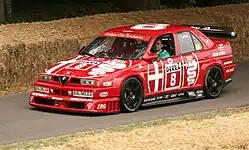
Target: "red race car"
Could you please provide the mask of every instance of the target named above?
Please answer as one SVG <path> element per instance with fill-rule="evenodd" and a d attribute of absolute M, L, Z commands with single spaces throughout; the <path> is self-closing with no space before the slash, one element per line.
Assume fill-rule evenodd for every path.
<path fill-rule="evenodd" d="M 137 110 L 142 106 L 155 105 L 165 103 L 203 98 L 215 98 L 219 96 L 226 85 L 231 82 L 236 69 L 236 65 L 234 59 L 229 39 L 236 38 L 235 32 L 229 27 L 210 26 L 188 25 L 158 24 L 137 24 L 139 25 L 124 26 L 110 29 L 100 34 L 87 46 L 82 48 L 77 55 L 72 58 L 58 62 L 58 63 L 44 70 L 39 79 L 34 83 L 34 91 L 30 93 L 29 102 L 30 105 L 38 108 L 44 108 L 63 111 L 88 112 L 112 113 L 127 112 L 133 112 Z"/>

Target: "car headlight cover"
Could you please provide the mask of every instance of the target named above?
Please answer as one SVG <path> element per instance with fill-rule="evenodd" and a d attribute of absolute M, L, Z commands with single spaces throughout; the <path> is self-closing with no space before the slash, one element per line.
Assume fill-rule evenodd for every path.
<path fill-rule="evenodd" d="M 52 76 L 50 75 L 43 74 L 45 75 L 41 75 L 41 79 L 44 81 L 48 81 L 52 79 Z"/>
<path fill-rule="evenodd" d="M 91 79 L 81 79 L 80 81 L 81 85 L 88 85 L 95 86 L 99 86 L 99 81 Z"/>

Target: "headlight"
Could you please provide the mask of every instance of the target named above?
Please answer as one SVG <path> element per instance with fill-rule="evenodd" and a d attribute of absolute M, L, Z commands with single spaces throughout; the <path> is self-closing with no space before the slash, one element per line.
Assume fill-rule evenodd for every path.
<path fill-rule="evenodd" d="M 90 79 L 81 79 L 80 81 L 81 85 L 88 85 L 95 86 L 99 86 L 99 81 L 94 80 Z"/>
<path fill-rule="evenodd" d="M 34 90 L 38 92 L 49 93 L 49 88 L 38 86 L 36 86 L 35 85 Z"/>
<path fill-rule="evenodd" d="M 41 79 L 45 81 L 47 81 L 51 80 L 52 76 L 50 75 L 41 75 Z"/>

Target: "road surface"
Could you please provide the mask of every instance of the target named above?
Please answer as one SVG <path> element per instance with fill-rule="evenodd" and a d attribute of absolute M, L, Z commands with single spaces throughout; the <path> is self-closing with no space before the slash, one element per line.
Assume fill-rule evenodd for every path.
<path fill-rule="evenodd" d="M 120 114 L 100 116 L 91 116 L 62 113 L 49 112 L 33 110 L 28 104 L 28 93 L 18 94 L 6 96 L 0 98 L 1 105 L 0 106 L 0 144 L 4 144 L 36 139 L 66 134 L 81 131 L 85 131 L 91 129 L 97 129 L 114 126 L 136 122 L 158 119 L 166 117 L 178 116 L 185 114 L 200 112 L 227 107 L 244 106 L 249 104 L 249 79 L 249 61 L 239 62 L 236 74 L 233 81 L 229 86 L 225 88 L 223 94 L 218 98 L 214 100 L 204 100 L 185 103 L 181 103 L 172 105 L 167 105 L 163 107 L 153 107 L 141 110 L 137 112 L 128 114 Z"/>

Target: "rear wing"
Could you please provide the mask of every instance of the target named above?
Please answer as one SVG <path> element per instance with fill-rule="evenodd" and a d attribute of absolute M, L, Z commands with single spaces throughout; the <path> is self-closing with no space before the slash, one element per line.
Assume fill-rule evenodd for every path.
<path fill-rule="evenodd" d="M 200 25 L 186 25 L 186 24 L 183 26 L 188 26 L 192 28 L 196 28 L 197 29 L 207 36 L 216 38 L 229 39 L 231 40 L 232 39 L 236 38 L 237 36 L 236 32 L 234 31 L 232 27 L 216 26 L 210 26 L 206 25 L 208 26 Z"/>

